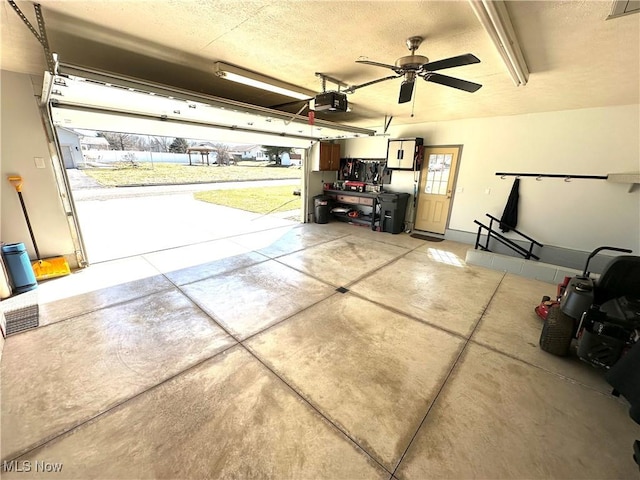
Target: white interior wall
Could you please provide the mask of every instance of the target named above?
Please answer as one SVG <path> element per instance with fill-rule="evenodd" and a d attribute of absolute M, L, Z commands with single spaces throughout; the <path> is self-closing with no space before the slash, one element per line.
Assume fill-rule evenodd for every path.
<path fill-rule="evenodd" d="M 397 126 L 390 129 L 391 137 L 423 137 L 426 145 L 463 145 L 449 229 L 472 232 L 477 230 L 473 220 L 486 218 L 485 212 L 500 217 L 506 203 L 514 178 L 500 179 L 495 172 L 518 172 L 599 175 L 640 170 L 640 110 L 638 105 L 631 105 L 523 115 Z M 636 254 L 640 252 L 640 191 L 628 192 L 629 185 L 612 183 L 601 180 L 578 180 L 548 179 L 521 178 L 518 228 L 544 244 L 587 252 L 600 245 L 614 245 L 633 249 Z M 413 193 L 413 172 L 394 171 L 390 189 Z"/>
<path fill-rule="evenodd" d="M 33 84 L 37 84 L 41 81 L 24 74 L 0 71 L 1 96 L 0 113 L 2 120 L 0 133 L 1 175 L 1 203 L 0 207 L 1 221 L 1 241 L 7 243 L 24 242 L 31 258 L 36 257 L 16 192 L 8 183 L 7 176 L 14 174 L 22 176 L 24 181 L 23 194 L 39 249 L 42 257 L 47 257 L 74 254 L 73 244 L 55 180 L 50 153 L 38 106 Z M 44 159 L 44 168 L 37 168 L 35 157 Z"/>

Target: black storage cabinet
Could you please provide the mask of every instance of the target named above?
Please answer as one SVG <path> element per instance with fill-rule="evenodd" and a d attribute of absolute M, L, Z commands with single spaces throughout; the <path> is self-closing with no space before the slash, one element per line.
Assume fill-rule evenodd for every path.
<path fill-rule="evenodd" d="M 380 228 L 382 232 L 397 234 L 403 232 L 407 204 L 410 195 L 406 193 L 382 193 L 378 195 L 378 200 L 380 207 Z"/>
<path fill-rule="evenodd" d="M 331 204 L 331 198 L 325 195 L 318 195 L 314 197 L 314 219 L 315 223 L 321 224 L 325 224 L 329 222 Z"/>

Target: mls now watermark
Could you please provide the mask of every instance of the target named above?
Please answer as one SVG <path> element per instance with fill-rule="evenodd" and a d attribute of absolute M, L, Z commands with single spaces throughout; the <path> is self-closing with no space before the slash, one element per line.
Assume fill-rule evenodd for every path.
<path fill-rule="evenodd" d="M 62 471 L 63 467 L 63 463 L 58 463 L 38 460 L 32 461 L 27 460 L 21 461 L 14 460 L 12 461 L 3 461 L 1 471 L 4 472 L 14 472 L 21 473 L 34 472 L 57 473 Z"/>

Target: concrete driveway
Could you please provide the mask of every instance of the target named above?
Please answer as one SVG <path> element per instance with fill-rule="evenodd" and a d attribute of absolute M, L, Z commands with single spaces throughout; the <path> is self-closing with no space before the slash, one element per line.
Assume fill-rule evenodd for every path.
<path fill-rule="evenodd" d="M 284 180 L 142 187 L 120 187 L 112 188 L 96 187 L 85 181 L 74 171 L 69 177 L 89 262 L 94 263 L 198 243 L 230 236 L 296 224 L 296 215 L 299 211 L 287 212 L 275 215 L 262 215 L 199 201 L 193 198 L 193 192 L 205 190 L 243 188 L 259 186 L 292 185 L 292 191 L 299 185 L 299 180 Z"/>

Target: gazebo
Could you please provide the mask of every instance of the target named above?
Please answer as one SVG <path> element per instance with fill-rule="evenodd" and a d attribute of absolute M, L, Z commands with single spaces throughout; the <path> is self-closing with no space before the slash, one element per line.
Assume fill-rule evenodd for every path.
<path fill-rule="evenodd" d="M 209 155 L 211 151 L 215 151 L 215 148 L 207 146 L 196 146 L 192 147 L 188 147 L 187 152 L 189 156 L 189 165 L 192 165 L 192 156 L 191 158 L 192 153 L 200 153 L 201 159 L 201 163 L 204 165 L 206 158 L 206 163 L 209 167 L 210 163 Z"/>

